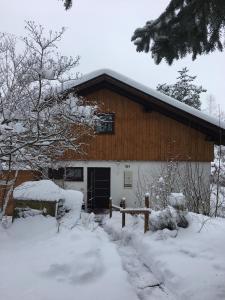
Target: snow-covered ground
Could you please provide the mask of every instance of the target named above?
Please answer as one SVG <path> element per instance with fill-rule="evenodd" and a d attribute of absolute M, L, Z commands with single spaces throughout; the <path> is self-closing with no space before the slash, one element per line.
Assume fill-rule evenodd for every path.
<path fill-rule="evenodd" d="M 7 229 L 0 228 L 0 300 L 52 300 L 63 299 L 72 300 L 76 299 L 83 300 L 116 300 L 121 299 L 138 300 L 135 292 L 128 281 L 126 273 L 122 268 L 120 256 L 117 252 L 116 247 L 109 239 L 107 235 L 101 227 L 97 227 L 90 219 L 93 216 L 83 215 L 82 222 L 72 229 L 62 225 L 58 234 L 57 229 L 56 220 L 51 217 L 44 217 L 39 215 L 23 219 L 19 219 L 14 222 L 12 226 Z"/>
<path fill-rule="evenodd" d="M 174 299 L 185 300 L 220 300 L 225 298 L 225 218 L 210 219 L 199 215 L 188 213 L 188 219 L 190 226 L 186 229 L 182 229 L 171 231 L 166 229 L 155 232 L 149 232 L 143 235 L 143 220 L 139 217 L 126 216 L 126 226 L 121 231 L 121 214 L 114 211 L 112 220 L 106 217 L 104 227 L 106 231 L 117 244 L 120 252 L 122 251 L 128 255 L 124 255 L 129 263 L 131 269 L 133 261 L 128 249 L 133 249 L 142 264 L 151 270 L 160 286 Z M 138 274 L 135 280 L 145 272 L 141 267 L 136 273 Z M 159 296 L 148 299 L 162 299 Z"/>
<path fill-rule="evenodd" d="M 0 300 L 59 300 L 63 299 L 72 300 L 76 299 L 83 300 L 112 300 L 123 299 L 138 300 L 137 295 L 127 279 L 127 275 L 122 266 L 121 259 L 114 244 L 109 240 L 108 236 L 104 231 L 94 220 L 94 214 L 81 213 L 81 208 L 83 201 L 83 194 L 77 191 L 61 189 L 48 179 L 34 182 L 27 182 L 16 188 L 14 192 L 14 197 L 25 200 L 42 200 L 57 201 L 63 198 L 66 207 L 71 210 L 59 221 L 52 217 L 45 217 L 39 214 L 25 218 L 17 219 L 8 228 L 0 226 Z"/>
<path fill-rule="evenodd" d="M 129 300 L 216 300 L 225 299 L 225 219 L 220 218 L 214 219 L 191 213 L 187 215 L 189 223 L 189 228 L 170 231 L 166 229 L 153 232 L 143 233 L 144 226 L 142 217 L 126 216 L 126 226 L 121 229 L 121 213 L 113 212 L 112 220 L 107 216 L 101 216 L 97 217 L 93 214 L 81 213 L 83 194 L 76 191 L 62 190 L 50 182 L 42 181 L 34 183 L 32 196 L 29 191 L 30 186 L 20 187 L 17 191 L 24 199 L 43 198 L 39 193 L 38 185 L 42 185 L 42 192 L 49 190 L 49 199 L 64 199 L 66 205 L 71 210 L 58 221 L 52 217 L 45 217 L 40 214 L 15 220 L 13 224 L 7 228 L 0 226 L 0 300 L 59 300 L 63 299 L 94 300 L 115 300 L 122 299 Z M 96 223 L 97 218 L 101 221 L 103 228 Z"/>

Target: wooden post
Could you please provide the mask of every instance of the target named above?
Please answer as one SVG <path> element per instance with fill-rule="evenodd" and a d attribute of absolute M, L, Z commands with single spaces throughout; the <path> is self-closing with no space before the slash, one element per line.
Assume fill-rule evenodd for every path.
<path fill-rule="evenodd" d="M 122 228 L 125 227 L 125 214 L 126 213 L 122 212 Z"/>
<path fill-rule="evenodd" d="M 109 201 L 109 217 L 112 218 L 112 199 L 110 196 Z"/>
<path fill-rule="evenodd" d="M 121 200 L 121 206 L 124 210 L 126 207 L 126 198 L 123 197 Z M 125 225 L 125 214 L 126 213 L 122 212 L 122 229 Z"/>
<path fill-rule="evenodd" d="M 144 218 L 144 233 L 147 233 L 145 232 L 149 231 L 149 212 L 146 212 Z M 146 193 L 145 196 L 145 207 L 148 208 L 149 208 L 150 204 L 150 200 L 149 197 L 150 197 L 149 193 Z"/>
<path fill-rule="evenodd" d="M 148 230 L 149 232 L 149 211 L 147 211 L 146 213 L 145 211 L 144 218 L 144 232 L 145 234 Z"/>
<path fill-rule="evenodd" d="M 149 193 L 146 193 L 145 196 L 145 207 L 148 208 L 150 207 L 150 199 L 149 201 L 150 196 Z"/>

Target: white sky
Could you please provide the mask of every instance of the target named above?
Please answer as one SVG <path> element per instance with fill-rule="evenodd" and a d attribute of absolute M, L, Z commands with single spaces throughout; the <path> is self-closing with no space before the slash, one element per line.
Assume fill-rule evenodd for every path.
<path fill-rule="evenodd" d="M 0 16 L 1 31 L 9 32 L 18 35 L 24 35 L 24 20 L 33 20 L 43 25 L 48 29 L 58 30 L 63 26 L 68 28 L 60 45 L 61 54 L 75 56 L 78 54 L 82 57 L 78 68 L 83 74 L 100 68 L 110 68 L 153 88 L 159 83 L 173 83 L 176 81 L 177 71 L 186 66 L 189 68 L 191 75 L 197 75 L 196 83 L 201 85 L 207 89 L 207 95 L 211 94 L 215 97 L 216 101 L 221 104 L 221 106 L 225 111 L 225 52 L 218 52 L 205 56 L 199 56 L 196 61 L 192 62 L 191 57 L 175 62 L 171 67 L 164 62 L 156 66 L 150 54 L 141 53 L 137 53 L 133 44 L 130 40 L 134 30 L 138 27 L 143 26 L 147 20 L 156 18 L 164 9 L 170 0 L 159 0 L 155 1 L 143 0 L 75 0 L 71 10 L 65 11 L 61 0 L 12 0 L 8 1 L 2 1 L 1 5 Z M 206 94 L 205 93 L 201 100 L 204 102 Z"/>

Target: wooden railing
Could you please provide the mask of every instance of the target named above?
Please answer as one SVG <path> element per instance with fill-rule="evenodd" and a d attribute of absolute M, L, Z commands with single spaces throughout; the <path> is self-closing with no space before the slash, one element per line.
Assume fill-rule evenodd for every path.
<path fill-rule="evenodd" d="M 143 208 L 126 208 L 126 199 L 124 198 L 121 199 L 120 206 L 114 205 L 112 202 L 112 198 L 109 199 L 109 215 L 111 219 L 112 217 L 112 212 L 113 210 L 120 211 L 120 212 L 122 215 L 122 229 L 126 224 L 126 214 L 134 215 L 138 215 L 140 214 L 144 215 L 144 232 L 145 234 L 148 230 L 149 232 L 149 216 L 151 212 L 149 206 L 150 201 L 149 200 L 149 194 L 146 194 L 145 197 L 145 207 Z"/>

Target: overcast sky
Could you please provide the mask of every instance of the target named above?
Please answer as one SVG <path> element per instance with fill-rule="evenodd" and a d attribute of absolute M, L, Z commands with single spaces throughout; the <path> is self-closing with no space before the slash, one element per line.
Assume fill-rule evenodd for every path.
<path fill-rule="evenodd" d="M 189 68 L 191 75 L 197 75 L 196 83 L 201 85 L 207 89 L 207 95 L 212 94 L 225 111 L 225 52 L 216 52 L 212 54 L 198 57 L 193 63 L 190 57 L 180 60 L 169 66 L 164 62 L 156 66 L 150 54 L 141 53 L 137 53 L 134 46 L 130 40 L 133 32 L 136 28 L 144 25 L 146 21 L 157 17 L 165 8 L 170 0 L 159 0 L 155 1 L 143 0 L 75 0 L 71 10 L 65 11 L 61 0 L 11 0 L 9 1 L 1 1 L 0 17 L 1 31 L 13 33 L 17 35 L 24 35 L 24 20 L 33 20 L 43 25 L 48 29 L 58 30 L 63 26 L 68 28 L 60 45 L 61 54 L 76 56 L 78 53 L 81 57 L 79 69 L 83 74 L 101 68 L 110 68 L 153 88 L 159 83 L 173 83 L 176 81 L 177 71 L 186 66 Z M 206 96 L 206 94 L 202 98 L 203 102 Z"/>

